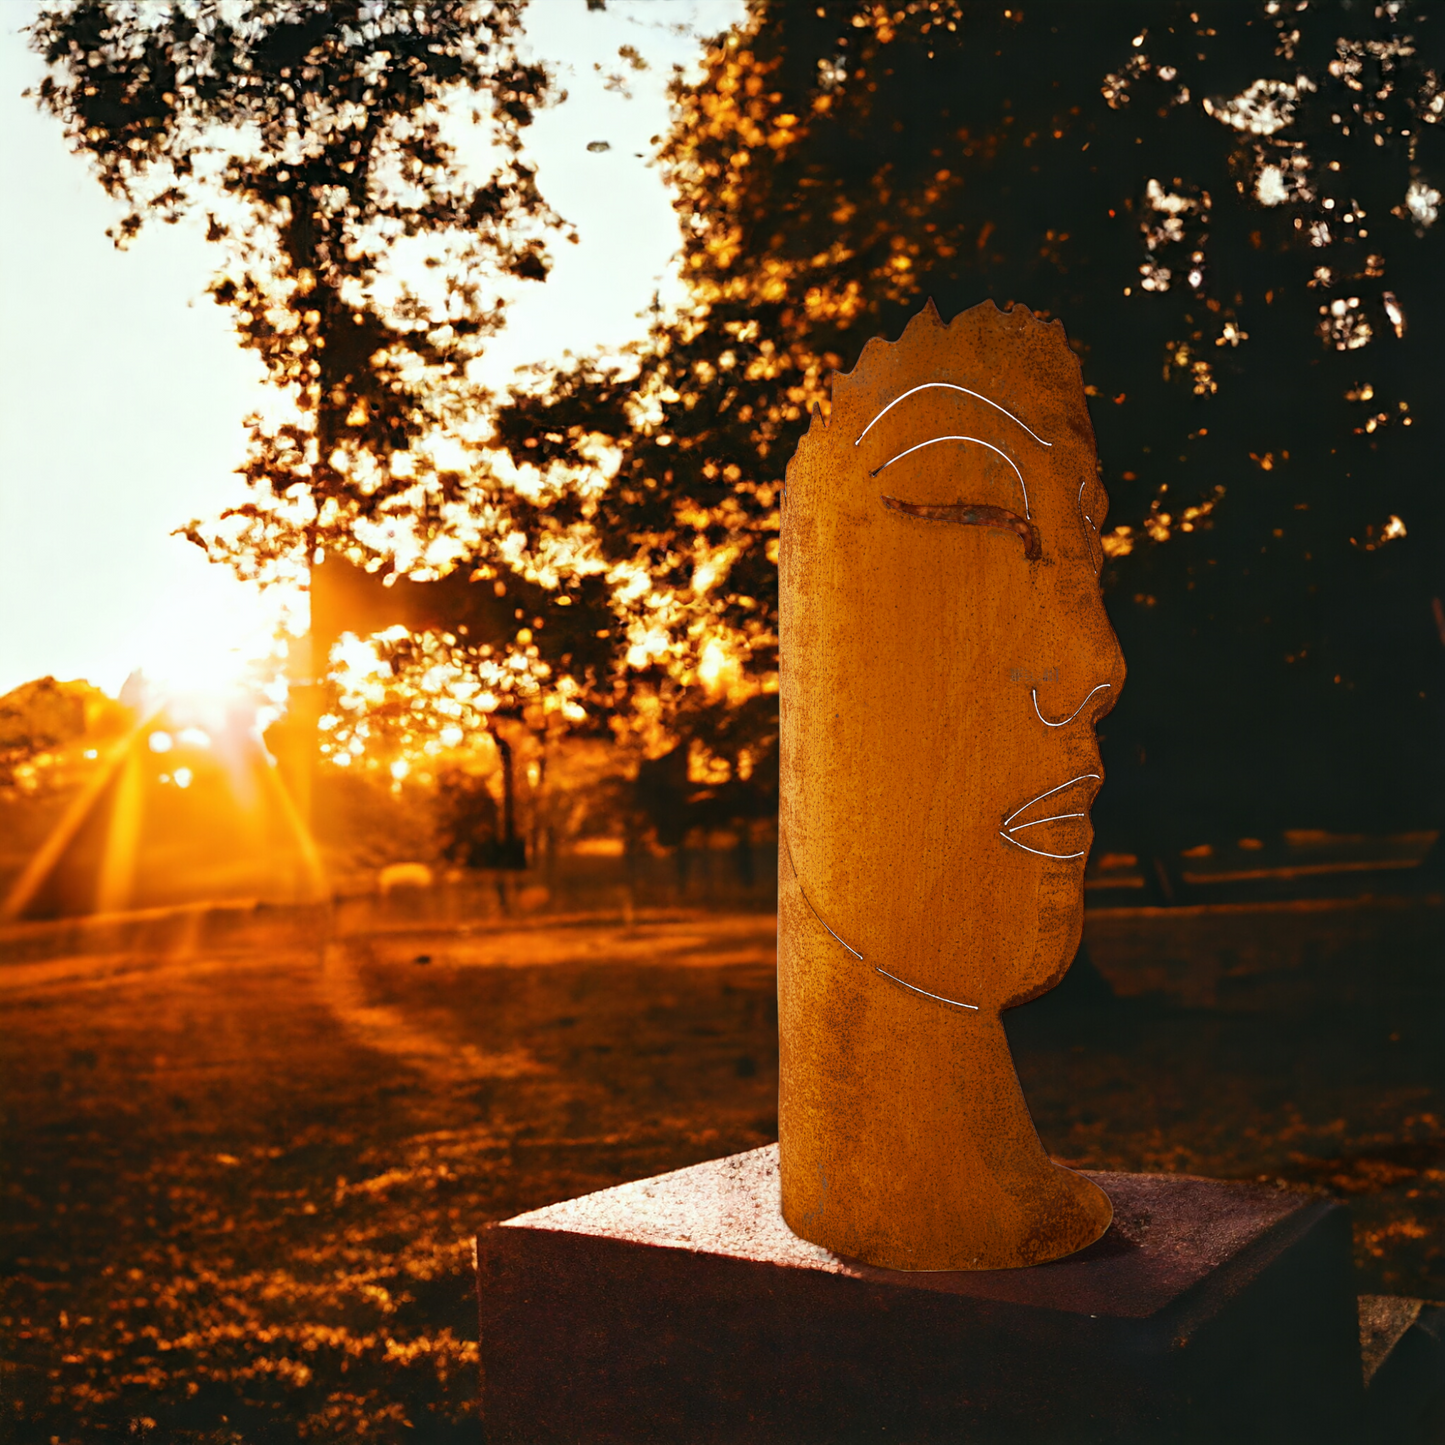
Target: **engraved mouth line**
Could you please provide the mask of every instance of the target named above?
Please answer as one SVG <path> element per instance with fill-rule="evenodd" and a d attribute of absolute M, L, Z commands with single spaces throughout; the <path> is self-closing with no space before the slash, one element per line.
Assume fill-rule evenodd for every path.
<path fill-rule="evenodd" d="M 1003 820 L 998 835 L 1005 843 L 1033 855 L 1063 861 L 1073 861 L 1086 857 L 1087 849 L 1069 853 L 1060 853 L 1034 847 L 1019 840 L 1014 834 L 1027 829 L 1056 821 L 1087 818 L 1087 812 L 1073 812 L 1015 823 L 1016 819 L 1034 805 L 1063 791 L 1077 783 L 1089 781 L 1102 781 L 1101 774 L 1087 773 L 1073 778 L 1030 799 Z"/>
<path fill-rule="evenodd" d="M 1089 816 L 1082 812 L 1053 815 L 1045 818 L 1015 825 L 1007 831 L 1012 833 L 1028 828 L 1036 827 L 1050 822 L 1068 819 L 1083 818 Z"/>
<path fill-rule="evenodd" d="M 867 962 L 862 954 L 844 941 L 827 923 L 808 897 L 799 877 L 791 851 L 790 841 L 785 840 L 784 847 L 801 897 L 819 923 L 847 952 L 860 961 Z M 871 965 L 876 973 L 893 983 L 909 991 L 958 1009 L 969 1011 L 980 1011 L 980 1006 L 951 999 L 920 988 L 876 965 Z"/>

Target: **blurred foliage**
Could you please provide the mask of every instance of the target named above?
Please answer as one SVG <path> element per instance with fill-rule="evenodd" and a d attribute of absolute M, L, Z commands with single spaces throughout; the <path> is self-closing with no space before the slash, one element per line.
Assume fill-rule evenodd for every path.
<path fill-rule="evenodd" d="M 494 731 L 493 718 L 523 722 L 538 735 L 574 730 L 606 708 L 612 644 L 606 581 L 594 574 L 574 574 L 555 591 L 506 567 L 485 563 L 459 568 L 440 578 L 420 581 L 392 574 L 384 579 L 333 556 L 311 574 L 313 645 L 330 659 L 330 708 L 340 724 L 333 743 L 388 732 L 403 744 L 424 734 L 455 746 L 450 734 Z M 382 760 L 370 746 L 355 758 L 359 764 Z"/>
<path fill-rule="evenodd" d="M 548 233 L 575 236 L 546 205 L 522 156 L 522 133 L 549 96 L 547 73 L 517 55 L 524 0 L 442 0 L 422 6 L 377 5 L 361 0 L 251 0 L 222 7 L 185 0 L 143 7 L 122 0 L 70 0 L 43 9 L 31 36 L 49 69 L 37 93 L 107 190 L 130 208 L 112 234 L 123 245 L 147 223 L 201 214 L 222 259 L 210 292 L 232 317 L 240 344 L 258 357 L 275 395 L 273 408 L 250 419 L 245 475 L 254 499 L 184 533 L 213 557 L 255 580 L 298 579 L 327 554 L 368 569 L 434 578 L 460 567 L 462 581 L 478 567 L 529 605 L 488 616 L 482 644 L 503 654 L 557 588 L 579 616 L 595 599 L 583 576 L 551 577 L 545 589 L 503 544 L 507 535 L 505 491 L 479 460 L 485 397 L 468 370 L 504 320 L 507 283 L 546 278 Z M 549 663 L 590 676 L 594 658 L 575 646 Z"/>
<path fill-rule="evenodd" d="M 490 412 L 465 369 L 503 313 L 481 278 L 542 276 L 548 212 L 517 147 L 546 79 L 515 56 L 520 5 L 395 7 L 260 0 L 230 8 L 79 1 L 46 10 L 34 35 L 51 68 L 41 96 L 134 212 L 118 229 L 204 205 L 228 260 L 214 287 L 296 414 L 252 425 L 254 502 L 196 540 L 251 575 L 321 556 L 408 578 L 431 599 L 372 619 L 397 736 L 507 716 L 534 729 L 606 725 L 636 764 L 671 761 L 638 795 L 659 828 L 679 806 L 740 818 L 770 807 L 776 790 L 776 547 L 784 467 L 811 407 L 828 408 L 828 376 L 933 298 L 945 316 L 989 298 L 1062 318 L 1082 359 L 1114 515 L 1105 585 L 1132 675 L 1103 741 L 1111 781 L 1094 816 L 1103 836 L 1150 851 L 1271 828 L 1399 829 L 1439 821 L 1445 622 L 1438 454 L 1440 192 L 1444 49 L 1428 0 L 1111 4 L 753 0 L 746 22 L 711 45 L 699 80 L 677 82 L 675 122 L 660 152 L 677 197 L 687 298 L 618 364 L 584 359 Z M 467 104 L 483 90 L 496 167 L 475 184 L 460 151 Z"/>
<path fill-rule="evenodd" d="M 438 779 L 440 853 L 445 860 L 460 868 L 481 869 L 496 866 L 499 843 L 501 839 L 499 811 L 485 780 L 460 769 L 451 769 L 442 773 Z"/>
<path fill-rule="evenodd" d="M 0 697 L 0 749 L 7 753 L 18 751 L 31 752 L 72 741 L 85 733 L 85 701 L 76 685 L 66 686 L 48 676 L 23 685 Z"/>
<path fill-rule="evenodd" d="M 546 76 L 514 53 L 520 4 L 377 6 L 358 1 L 260 0 L 224 7 L 183 2 L 144 7 L 115 0 L 76 0 L 42 11 L 31 39 L 48 64 L 38 99 L 62 121 L 72 146 L 91 161 L 104 188 L 131 208 L 112 234 L 123 244 L 146 223 L 201 211 L 225 257 L 211 290 L 290 407 L 280 420 L 253 418 L 246 474 L 258 494 L 231 543 L 195 537 L 254 576 L 288 556 L 304 566 L 317 545 L 355 546 L 357 523 L 378 525 L 399 510 L 420 531 L 460 491 L 461 474 L 424 448 L 440 427 L 452 434 L 468 398 L 465 365 L 501 323 L 501 303 L 483 289 L 501 276 L 544 277 L 547 268 L 540 230 L 554 221 L 519 156 L 521 132 L 545 94 Z M 474 181 L 459 155 L 448 111 L 469 103 L 484 108 L 498 164 L 490 177 Z"/>
<path fill-rule="evenodd" d="M 45 782 L 53 786 L 70 781 L 68 764 L 75 761 L 70 755 L 80 744 L 112 745 L 135 723 L 134 711 L 83 681 L 61 682 L 49 676 L 25 683 L 0 697 L 0 790 L 18 784 L 24 791 L 33 791 Z"/>
<path fill-rule="evenodd" d="M 696 738 L 726 766 L 771 753 L 776 730 L 776 545 L 782 472 L 811 406 L 827 407 L 827 376 L 933 296 L 945 317 L 988 297 L 1063 318 L 1082 361 L 1115 517 L 1106 587 L 1132 675 L 1104 742 L 1111 777 L 1095 821 L 1129 835 L 1281 826 L 1397 826 L 1439 815 L 1441 702 L 1440 501 L 1434 471 L 1440 421 L 1428 400 L 1440 369 L 1439 202 L 1442 41 L 1426 5 L 1180 3 L 1004 6 L 947 0 L 790 5 L 755 0 L 747 24 L 712 48 L 702 80 L 676 89 L 677 122 L 663 149 L 682 218 L 688 305 L 656 324 L 629 371 L 583 362 L 502 412 L 498 435 L 514 456 L 577 468 L 590 490 L 534 510 L 533 532 L 566 520 L 593 527 L 605 555 L 649 581 L 617 604 L 630 622 L 628 664 L 640 724 Z M 600 495 L 584 449 L 611 451 L 617 471 Z"/>

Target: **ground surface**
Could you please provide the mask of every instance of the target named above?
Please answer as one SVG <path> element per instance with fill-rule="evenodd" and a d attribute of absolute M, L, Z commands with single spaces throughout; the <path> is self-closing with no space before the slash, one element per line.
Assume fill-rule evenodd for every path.
<path fill-rule="evenodd" d="M 761 1144 L 775 1137 L 776 1037 L 771 916 L 646 918 L 620 925 L 366 933 L 338 939 L 265 922 L 212 946 L 182 932 L 161 946 L 70 958 L 34 957 L 0 967 L 3 1061 L 3 1293 L 0 1297 L 0 1433 L 18 1445 L 103 1439 L 475 1441 L 475 1324 L 468 1240 L 480 1223 L 575 1194 Z M 1096 1168 L 1180 1170 L 1330 1189 L 1354 1206 L 1361 1291 L 1445 1297 L 1445 1077 L 1441 970 L 1415 968 L 1396 979 L 1385 962 L 1365 999 L 1324 994 L 1307 1007 L 1232 1013 L 1153 998 L 1045 1000 L 1011 1019 L 1021 1073 L 1045 1141 L 1060 1157 Z"/>

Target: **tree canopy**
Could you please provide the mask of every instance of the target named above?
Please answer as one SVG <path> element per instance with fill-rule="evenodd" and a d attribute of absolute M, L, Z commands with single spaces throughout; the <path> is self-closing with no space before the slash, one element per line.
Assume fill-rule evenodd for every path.
<path fill-rule="evenodd" d="M 745 25 L 712 48 L 703 79 L 676 91 L 677 121 L 663 151 L 677 193 L 689 303 L 638 348 L 636 375 L 584 363 L 502 413 L 498 434 L 509 450 L 598 475 L 581 448 L 606 444 L 618 462 L 605 490 L 552 503 L 533 525 L 585 520 L 613 565 L 649 580 L 617 603 L 627 619 L 633 695 L 707 749 L 721 778 L 765 770 L 775 725 L 777 528 L 783 467 L 832 370 L 851 366 L 869 335 L 894 335 L 930 295 L 946 317 L 989 296 L 1062 318 L 1083 362 L 1113 515 L 1105 589 L 1132 675 L 1106 730 L 1102 825 L 1165 833 L 1273 826 L 1396 826 L 1438 816 L 1442 639 L 1438 425 L 1428 399 L 1441 371 L 1437 218 L 1444 46 L 1426 5 L 1120 4 L 834 3 L 808 7 L 757 0 Z"/>
<path fill-rule="evenodd" d="M 443 0 L 413 7 L 356 0 L 253 0 L 233 5 L 74 0 L 43 10 L 31 38 L 49 66 L 38 100 L 62 121 L 73 148 L 90 159 L 103 186 L 128 207 L 112 234 L 123 245 L 148 223 L 202 215 L 220 261 L 210 293 L 230 313 L 240 344 L 259 356 L 276 405 L 250 420 L 245 473 L 254 498 L 213 524 L 191 523 L 186 535 L 243 574 L 263 580 L 304 571 L 321 554 L 433 577 L 464 561 L 510 573 L 509 559 L 495 551 L 497 499 L 475 458 L 484 399 L 468 369 L 505 318 L 505 282 L 546 277 L 548 235 L 567 231 L 542 198 L 522 151 L 523 131 L 549 94 L 547 73 L 517 54 L 524 0 Z"/>
<path fill-rule="evenodd" d="M 1018 9 L 974 0 L 752 0 L 746 22 L 711 45 L 700 79 L 675 85 L 675 123 L 661 150 L 680 216 L 685 304 L 662 314 L 622 366 L 584 360 L 490 412 L 467 367 L 503 315 L 495 278 L 543 275 L 550 214 L 520 153 L 520 136 L 547 80 L 517 57 L 521 4 L 397 6 L 264 0 L 228 7 L 77 0 L 45 10 L 34 35 L 51 68 L 41 96 L 132 212 L 118 230 L 200 209 L 228 260 L 213 290 L 290 405 L 251 423 L 253 503 L 192 537 L 251 576 L 320 557 L 406 575 L 437 592 L 388 647 L 399 679 L 469 677 L 466 705 L 526 712 L 542 695 L 612 729 L 730 816 L 767 808 L 776 771 L 776 549 L 783 469 L 808 415 L 873 334 L 894 335 L 929 296 L 947 316 L 989 297 L 1062 318 L 1083 362 L 1113 514 L 1105 586 L 1132 676 L 1106 731 L 1101 826 L 1159 831 L 1402 825 L 1439 817 L 1444 623 L 1436 414 L 1427 401 L 1441 369 L 1438 266 L 1444 44 L 1427 0 L 1073 4 L 1049 0 Z M 462 161 L 456 119 L 474 104 L 493 141 L 486 175 Z"/>

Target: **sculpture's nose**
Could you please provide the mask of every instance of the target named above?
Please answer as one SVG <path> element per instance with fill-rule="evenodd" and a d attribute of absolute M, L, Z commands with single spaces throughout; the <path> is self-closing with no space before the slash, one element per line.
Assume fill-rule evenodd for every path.
<path fill-rule="evenodd" d="M 1110 685 L 1114 701 L 1123 686 L 1127 675 L 1127 667 L 1120 643 L 1100 597 L 1097 603 L 1098 622 L 1096 632 L 1096 643 L 1099 654 L 1096 663 L 1103 677 Z"/>
<path fill-rule="evenodd" d="M 1051 729 L 1076 721 L 1085 726 L 1104 715 L 1116 703 L 1126 677 L 1125 659 L 1096 585 L 1091 580 L 1075 596 L 1050 607 L 1046 613 L 1051 619 L 1047 650 L 1053 660 L 1053 676 L 1036 688 L 1033 706 L 1041 721 Z"/>

